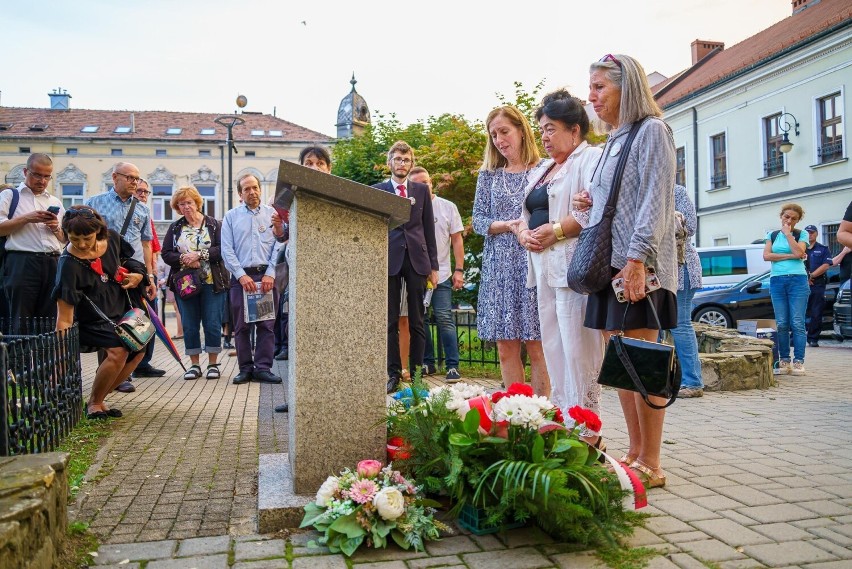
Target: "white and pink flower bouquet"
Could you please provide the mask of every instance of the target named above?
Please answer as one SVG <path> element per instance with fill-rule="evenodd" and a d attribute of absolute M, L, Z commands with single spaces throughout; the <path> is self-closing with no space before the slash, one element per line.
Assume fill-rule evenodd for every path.
<path fill-rule="evenodd" d="M 424 498 L 412 480 L 407 479 L 390 465 L 383 467 L 377 460 L 364 460 L 359 462 L 355 470 L 345 469 L 337 476 L 329 476 L 319 489 L 315 501 L 305 506 L 305 515 L 301 523 L 302 528 L 312 526 L 324 535 L 318 540 L 318 544 L 327 546 L 332 553 L 342 552 L 349 557 L 363 544 L 371 548 L 386 548 L 389 539 L 404 549 L 424 550 L 423 541 L 438 539 L 441 530 L 450 531 L 449 527 L 433 519 L 435 502 Z"/>

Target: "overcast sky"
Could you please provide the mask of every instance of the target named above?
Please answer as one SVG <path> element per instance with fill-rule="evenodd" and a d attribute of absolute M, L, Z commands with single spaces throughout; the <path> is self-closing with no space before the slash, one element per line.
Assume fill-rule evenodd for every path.
<path fill-rule="evenodd" d="M 512 81 L 521 81 L 529 87 L 546 78 L 545 91 L 564 86 L 581 98 L 587 98 L 588 64 L 607 53 L 629 53 L 647 69 L 669 76 L 690 65 L 690 43 L 696 39 L 723 41 L 729 47 L 791 14 L 790 0 L 519 0 L 515 1 L 435 0 L 430 2 L 266 0 L 100 0 L 50 1 L 38 4 L 16 0 L 0 0 L 4 35 L 0 58 L 0 103 L 4 106 L 47 107 L 49 92 L 60 86 L 72 94 L 71 107 L 96 109 L 234 112 L 237 94 L 248 97 L 248 110 L 272 113 L 297 124 L 334 136 L 338 102 L 349 92 L 352 71 L 373 115 L 394 113 L 405 123 L 448 112 L 481 120 L 497 102 L 495 93 L 513 94 Z"/>

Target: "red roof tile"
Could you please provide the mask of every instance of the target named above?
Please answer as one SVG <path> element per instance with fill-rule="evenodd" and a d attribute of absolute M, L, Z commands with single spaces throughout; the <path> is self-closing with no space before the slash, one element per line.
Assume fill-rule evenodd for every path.
<path fill-rule="evenodd" d="M 227 129 L 213 122 L 218 114 L 162 111 L 120 111 L 81 109 L 55 110 L 44 108 L 30 108 L 0 107 L 0 129 L 7 124 L 13 125 L 0 131 L 0 138 L 54 139 L 58 138 L 127 140 L 150 141 L 203 141 L 216 142 L 224 140 Z M 238 142 L 330 142 L 333 138 L 270 115 L 262 114 L 241 114 L 246 124 L 235 126 L 233 130 L 234 140 Z M 114 132 L 117 127 L 130 127 L 132 115 L 136 132 L 123 134 Z M 182 128 L 181 134 L 173 135 L 165 134 L 168 128 Z M 31 125 L 48 125 L 45 131 L 30 131 Z M 86 126 L 99 126 L 95 133 L 80 132 Z M 200 134 L 202 129 L 215 129 L 215 134 Z M 252 135 L 251 130 L 263 130 L 263 136 Z M 281 131 L 282 136 L 270 136 L 269 131 Z"/>
<path fill-rule="evenodd" d="M 737 72 L 764 60 L 798 43 L 835 26 L 852 23 L 852 4 L 847 0 L 821 0 L 745 40 L 703 60 L 684 71 L 686 75 L 679 81 L 675 82 L 679 75 L 655 87 L 654 93 L 664 92 L 656 99 L 662 107 L 670 106 L 686 96 L 726 78 Z M 671 85 L 670 89 L 666 90 L 666 85 Z"/>

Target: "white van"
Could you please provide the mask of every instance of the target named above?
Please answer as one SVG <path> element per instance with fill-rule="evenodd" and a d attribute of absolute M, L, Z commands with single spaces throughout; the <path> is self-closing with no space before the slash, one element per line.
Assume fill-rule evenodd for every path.
<path fill-rule="evenodd" d="M 750 245 L 706 247 L 696 248 L 701 261 L 703 290 L 722 288 L 730 287 L 752 276 L 756 276 L 770 269 L 770 262 L 763 260 L 764 244 L 748 244 Z"/>

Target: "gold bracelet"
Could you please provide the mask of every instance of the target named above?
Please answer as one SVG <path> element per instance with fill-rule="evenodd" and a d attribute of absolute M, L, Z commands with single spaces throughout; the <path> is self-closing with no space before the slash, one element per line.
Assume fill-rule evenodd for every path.
<path fill-rule="evenodd" d="M 553 230 L 558 241 L 565 240 L 566 238 L 562 229 L 561 222 L 557 221 L 553 223 Z"/>

